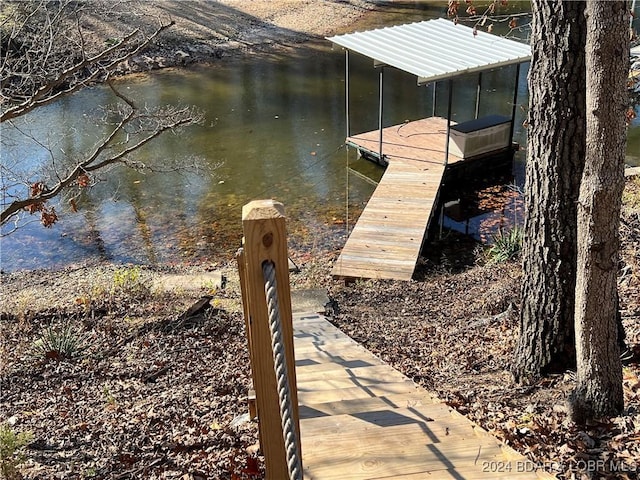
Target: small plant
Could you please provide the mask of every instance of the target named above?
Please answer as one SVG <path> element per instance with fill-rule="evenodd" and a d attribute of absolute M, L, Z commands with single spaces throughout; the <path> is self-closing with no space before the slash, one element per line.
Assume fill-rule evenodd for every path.
<path fill-rule="evenodd" d="M 212 280 L 207 280 L 202 283 L 202 288 L 206 290 L 208 294 L 213 295 L 217 294 L 218 288 L 218 284 Z"/>
<path fill-rule="evenodd" d="M 128 268 L 122 268 L 116 269 L 113 275 L 113 284 L 112 289 L 115 290 L 119 289 L 121 290 L 125 290 L 133 288 L 137 286 L 139 282 L 140 278 L 140 271 L 139 267 L 136 266 Z"/>
<path fill-rule="evenodd" d="M 97 472 L 96 468 L 92 467 L 89 467 L 83 474 L 83 476 L 86 478 L 94 478 L 97 476 Z"/>
<path fill-rule="evenodd" d="M 21 478 L 18 472 L 18 466 L 24 462 L 25 456 L 23 451 L 25 446 L 30 443 L 33 437 L 30 432 L 25 432 L 15 433 L 7 424 L 0 424 L 0 471 L 2 479 L 12 480 Z"/>
<path fill-rule="evenodd" d="M 70 359 L 79 356 L 85 348 L 82 336 L 74 329 L 70 322 L 66 322 L 56 327 L 52 326 L 45 328 L 41 335 L 33 344 L 32 351 L 33 355 L 39 358 L 50 359 L 58 361 L 65 359 Z"/>
<path fill-rule="evenodd" d="M 145 283 L 142 277 L 140 268 L 136 266 L 128 267 L 116 269 L 113 275 L 111 294 L 122 294 L 130 296 L 134 296 L 149 293 L 149 287 Z"/>
<path fill-rule="evenodd" d="M 488 264 L 493 264 L 505 262 L 517 258 L 520 254 L 522 246 L 523 236 L 523 231 L 521 227 L 515 226 L 509 231 L 505 233 L 501 231 L 497 234 L 493 236 L 493 243 L 487 252 L 488 260 Z"/>
<path fill-rule="evenodd" d="M 105 385 L 103 388 L 103 396 L 108 408 L 114 408 L 117 406 L 117 402 L 115 397 L 111 391 L 110 391 L 109 387 Z"/>

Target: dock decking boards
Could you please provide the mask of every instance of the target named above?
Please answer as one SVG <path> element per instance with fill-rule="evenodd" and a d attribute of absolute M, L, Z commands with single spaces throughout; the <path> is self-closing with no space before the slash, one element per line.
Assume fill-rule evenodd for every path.
<path fill-rule="evenodd" d="M 556 478 L 544 472 L 532 472 L 534 464 L 496 439 L 487 432 L 431 395 L 333 326 L 322 315 L 296 315 L 293 322 L 304 475 L 305 480 L 423 479 L 428 478 L 464 480 L 475 480 Z"/>
<path fill-rule="evenodd" d="M 447 119 L 440 117 L 430 117 L 418 120 L 383 128 L 383 147 L 382 152 L 390 164 L 396 159 L 402 159 L 423 162 L 443 164 L 445 153 L 446 143 Z M 379 129 L 347 137 L 347 144 L 357 147 L 376 157 L 379 153 Z M 454 163 L 463 159 L 450 153 L 448 163 Z M 452 127 L 457 123 L 451 122 Z"/>
<path fill-rule="evenodd" d="M 388 162 L 388 167 L 352 231 L 332 271 L 333 276 L 341 278 L 370 278 L 411 280 L 427 228 L 432 217 L 445 169 L 444 163 L 447 120 L 439 117 L 432 117 L 383 129 L 383 155 Z M 379 130 L 348 137 L 347 143 L 376 156 L 379 149 Z M 460 157 L 449 155 L 449 163 L 460 161 Z"/>

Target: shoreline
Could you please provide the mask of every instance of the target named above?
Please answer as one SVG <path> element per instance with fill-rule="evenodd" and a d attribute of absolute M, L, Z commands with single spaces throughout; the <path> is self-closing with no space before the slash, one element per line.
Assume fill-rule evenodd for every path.
<path fill-rule="evenodd" d="M 342 32 L 376 8 L 378 3 L 374 0 L 354 0 L 347 2 L 333 0 L 322 2 L 302 0 L 253 0 L 249 2 L 241 0 L 227 0 L 196 2 L 186 2 L 178 0 L 166 0 L 162 2 L 137 5 L 132 16 L 139 20 L 132 25 L 118 20 L 100 26 L 102 35 L 117 37 L 118 33 L 134 27 L 149 30 L 158 22 L 167 23 L 172 20 L 175 24 L 142 53 L 125 61 L 115 72 L 118 77 L 168 68 L 181 68 L 197 65 L 214 65 L 217 61 L 293 48 L 303 43 L 320 41 L 326 36 Z M 202 20 L 196 21 L 191 19 L 196 16 Z M 99 23 L 100 19 L 93 19 L 93 23 Z"/>

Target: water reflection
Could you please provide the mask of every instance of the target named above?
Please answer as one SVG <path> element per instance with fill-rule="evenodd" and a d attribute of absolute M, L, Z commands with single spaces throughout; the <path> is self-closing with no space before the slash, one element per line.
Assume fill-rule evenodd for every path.
<path fill-rule="evenodd" d="M 87 260 L 146 261 L 178 261 L 193 259 L 211 259 L 222 253 L 227 254 L 240 244 L 240 214 L 242 205 L 253 198 L 272 197 L 284 202 L 296 228 L 296 223 L 316 230 L 298 238 L 305 243 L 322 231 L 338 230 L 333 219 L 344 219 L 346 183 L 344 168 L 349 153 L 339 146 L 344 142 L 342 83 L 336 80 L 342 73 L 342 62 L 324 44 L 322 48 L 305 48 L 295 57 L 250 58 L 191 71 L 163 72 L 122 82 L 118 85 L 127 95 L 152 105 L 173 102 L 196 104 L 207 111 L 206 125 L 186 130 L 181 136 L 165 135 L 137 153 L 135 159 L 152 165 L 159 160 L 171 162 L 188 154 L 198 159 L 204 168 L 198 171 L 157 174 L 143 174 L 126 169 L 113 169 L 90 193 L 78 199 L 79 214 L 72 214 L 66 205 L 57 205 L 62 220 L 50 230 L 34 223 L 3 239 L 2 269 L 46 267 Z M 114 100 L 106 89 L 94 88 L 39 111 L 38 119 L 26 118 L 24 124 L 38 138 L 51 138 L 51 149 L 61 158 L 76 158 L 93 145 L 104 130 L 100 127 L 87 130 L 87 114 Z M 27 169 L 47 160 L 48 152 L 8 129 L 3 134 L 3 144 L 15 143 L 14 155 L 28 160 Z M 370 196 L 372 186 L 352 179 L 349 192 L 353 210 Z"/>

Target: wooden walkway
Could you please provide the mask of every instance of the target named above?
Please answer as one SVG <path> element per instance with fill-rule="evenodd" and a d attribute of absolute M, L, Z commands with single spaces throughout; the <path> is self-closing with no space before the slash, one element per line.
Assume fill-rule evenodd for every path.
<path fill-rule="evenodd" d="M 415 384 L 409 379 L 383 362 L 332 325 L 323 316 L 302 314 L 295 317 L 293 322 L 304 474 L 306 480 L 405 479 L 440 479 L 471 480 L 556 478 L 543 472 L 535 473 L 533 464 Z"/>
<path fill-rule="evenodd" d="M 388 167 L 351 233 L 332 271 L 333 276 L 340 278 L 374 278 L 411 280 L 426 232 L 433 215 L 445 169 L 444 163 L 446 132 L 446 119 L 433 117 L 383 129 L 383 157 L 388 163 Z M 379 144 L 379 130 L 348 137 L 347 143 L 358 148 L 368 155 L 378 156 Z M 460 157 L 449 155 L 449 163 L 460 161 Z"/>

